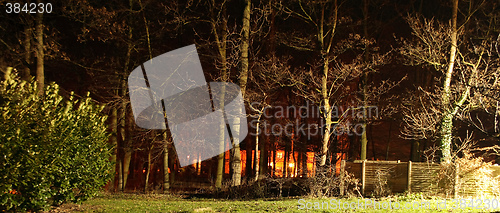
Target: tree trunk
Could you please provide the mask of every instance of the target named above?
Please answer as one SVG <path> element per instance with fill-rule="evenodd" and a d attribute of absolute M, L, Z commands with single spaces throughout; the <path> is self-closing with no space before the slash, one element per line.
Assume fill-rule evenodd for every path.
<path fill-rule="evenodd" d="M 111 118 L 111 125 L 110 123 L 111 129 L 111 134 L 110 141 L 111 139 L 112 149 L 111 162 L 115 163 L 115 165 L 113 171 L 113 178 L 111 184 L 110 191 L 115 191 L 116 190 L 115 183 L 117 179 L 117 174 L 119 171 L 117 165 L 120 165 L 115 161 L 117 161 L 118 149 L 117 127 L 117 111 L 116 107 L 113 107 L 112 110 L 110 120 Z"/>
<path fill-rule="evenodd" d="M 227 28 L 227 21 L 225 17 L 226 13 L 226 7 L 227 6 L 223 5 L 222 12 L 220 35 L 217 25 L 216 20 L 218 20 L 215 14 L 215 1 L 212 1 L 213 8 L 211 8 L 212 16 L 211 24 L 213 35 L 214 35 L 218 50 L 221 69 L 222 81 L 227 82 L 229 78 L 227 67 L 227 59 L 226 50 L 227 46 L 226 42 Z M 216 187 L 221 189 L 224 170 L 224 151 L 225 141 L 224 132 L 226 125 L 224 119 L 220 124 L 219 129 L 220 127 L 219 151 L 217 172 L 216 179 Z M 221 99 L 219 109 L 224 109 L 225 84 L 221 89 Z M 239 169 L 239 173 L 241 176 L 241 169 Z M 238 148 L 238 158 L 239 156 L 239 146 Z M 234 184 L 234 182 L 231 183 Z"/>
<path fill-rule="evenodd" d="M 36 16 L 36 27 L 37 49 L 37 61 L 36 74 L 37 88 L 38 96 L 43 96 L 44 90 L 44 51 L 43 36 L 44 38 L 43 31 L 43 13 L 37 13 Z M 37 3 L 40 3 L 40 0 L 37 0 Z"/>
<path fill-rule="evenodd" d="M 241 89 L 242 95 L 245 96 L 246 86 L 248 78 L 249 66 L 249 57 L 248 59 L 249 51 L 249 42 L 250 22 L 251 4 L 251 0 L 245 0 L 245 8 L 243 14 L 243 22 L 242 35 L 243 33 L 241 44 L 241 69 L 240 74 L 239 85 Z"/>
<path fill-rule="evenodd" d="M 123 72 L 120 78 L 120 95 L 121 99 L 120 128 L 122 146 L 124 153 L 124 157 L 123 161 L 120 161 L 122 168 L 122 179 L 121 190 L 124 191 L 126 187 L 127 182 L 130 163 L 132 152 L 130 141 L 131 125 L 127 125 L 130 119 L 127 116 L 131 113 L 127 113 L 127 105 L 126 101 L 127 89 L 126 76 L 128 76 L 130 61 L 131 54 L 133 47 L 132 40 L 133 34 L 133 30 L 130 23 L 129 25 L 127 49 L 124 66 Z M 129 0 L 129 4 L 131 11 L 133 4 L 133 0 Z M 131 22 L 131 20 L 128 21 Z"/>
<path fill-rule="evenodd" d="M 277 144 L 273 143 L 273 160 L 272 164 L 273 162 L 272 175 L 273 177 L 276 176 L 276 155 L 277 157 L 276 150 L 277 150 L 276 145 Z"/>
<path fill-rule="evenodd" d="M 420 157 L 419 152 L 420 142 L 417 140 L 413 140 L 411 146 L 411 153 L 410 160 L 413 162 L 418 162 L 420 161 Z"/>
<path fill-rule="evenodd" d="M 130 148 L 125 148 L 124 152 L 123 169 L 123 176 L 122 187 L 122 191 L 124 191 L 125 190 L 128 179 L 130 163 L 131 159 L 132 151 Z"/>
<path fill-rule="evenodd" d="M 258 159 L 259 159 L 259 151 L 258 153 L 259 147 L 259 143 L 260 125 L 260 121 L 262 114 L 263 113 L 259 113 L 259 115 L 257 119 L 256 128 L 255 147 L 254 160 L 253 167 L 254 165 L 255 175 L 254 179 L 256 182 L 259 178 L 259 163 L 260 163 Z M 260 159 L 262 162 L 262 155 Z"/>
<path fill-rule="evenodd" d="M 124 146 L 123 147 L 124 151 L 123 168 L 123 182 L 122 189 L 123 191 L 126 187 L 127 182 L 129 173 L 129 169 L 131 160 L 131 157 L 133 152 L 133 148 L 131 142 L 132 142 L 130 137 L 132 130 L 132 125 L 134 124 L 133 117 L 132 113 L 126 113 L 127 111 L 127 104 L 123 103 L 125 118 L 124 116 L 123 123 L 124 125 L 122 129 L 123 133 L 123 142 Z M 121 96 L 124 97 L 125 95 Z"/>
<path fill-rule="evenodd" d="M 32 28 L 31 30 L 32 25 L 30 24 L 29 17 L 27 17 L 27 22 L 25 27 L 24 30 L 25 39 L 24 40 L 24 47 L 25 51 L 24 55 L 25 55 L 24 59 L 27 64 L 25 64 L 25 68 L 23 69 L 23 73 L 21 74 L 21 78 L 26 81 L 30 80 L 31 76 L 31 68 L 30 66 L 32 62 L 31 61 L 31 48 Z"/>
<path fill-rule="evenodd" d="M 385 160 L 388 160 L 389 156 L 390 148 L 391 137 L 392 131 L 392 121 L 390 121 L 389 127 L 389 131 L 387 139 L 386 153 Z"/>
<path fill-rule="evenodd" d="M 249 63 L 248 59 L 249 37 L 250 26 L 249 22 L 250 20 L 251 4 L 251 0 L 245 0 L 245 8 L 243 14 L 243 23 L 242 34 L 243 32 L 241 47 L 241 66 L 239 84 L 243 97 L 245 97 L 245 93 L 248 75 L 248 69 Z M 232 171 L 232 185 L 237 186 L 241 185 L 241 156 L 239 142 L 240 126 L 238 125 L 240 120 L 239 121 L 238 116 L 235 120 L 236 124 L 232 130 L 233 132 L 233 143 L 231 165 Z M 251 148 L 249 154 L 250 158 L 251 158 Z M 252 160 L 247 158 L 247 161 Z M 252 168 L 246 168 L 250 170 Z M 246 165 L 251 165 L 250 163 Z"/>
<path fill-rule="evenodd" d="M 122 160 L 118 160 L 117 162 L 118 170 L 118 190 L 123 191 L 124 189 L 123 178 L 124 180 L 123 169 L 123 165 Z"/>
<path fill-rule="evenodd" d="M 148 148 L 147 159 L 147 163 L 145 182 L 144 189 L 144 193 L 146 193 L 148 192 L 149 184 L 149 179 L 151 168 L 151 162 L 152 148 L 154 147 L 150 147 Z"/>
<path fill-rule="evenodd" d="M 221 188 L 222 184 L 223 175 L 224 171 L 223 172 L 224 162 L 224 153 L 223 151 L 218 155 L 217 160 L 218 164 L 217 165 L 216 182 L 215 184 L 216 188 Z M 219 146 L 219 150 L 224 150 L 223 146 Z"/>
<path fill-rule="evenodd" d="M 442 102 L 444 108 L 443 112 L 443 116 L 440 127 L 440 143 L 442 155 L 441 156 L 441 162 L 451 162 L 451 152 L 453 121 L 454 116 L 450 105 L 451 89 L 451 83 L 454 67 L 456 57 L 457 45 L 457 20 L 458 4 L 458 0 L 453 0 L 452 23 L 451 45 L 449 62 L 443 85 Z"/>
<path fill-rule="evenodd" d="M 308 176 L 307 157 L 307 142 L 303 142 L 302 144 L 301 155 L 302 155 L 301 159 L 302 169 L 302 174 L 301 172 L 302 177 L 307 178 Z M 307 141 L 306 139 L 305 141 Z"/>
<path fill-rule="evenodd" d="M 283 177 L 290 177 L 290 172 L 291 168 L 289 166 L 291 162 L 290 161 L 291 143 L 291 141 L 286 140 L 285 143 L 284 161 L 284 165 L 283 166 L 284 172 Z"/>
<path fill-rule="evenodd" d="M 366 160 L 367 156 L 367 127 L 367 122 L 366 118 L 367 114 L 366 110 L 367 106 L 367 93 L 368 71 L 365 70 L 362 76 L 362 80 L 361 84 L 362 88 L 363 110 L 362 126 L 363 130 L 361 137 L 361 150 L 360 159 L 362 160 Z M 363 3 L 364 23 L 365 21 L 364 28 L 364 35 L 367 40 L 368 38 L 368 0 L 364 0 Z M 369 53 L 365 52 L 365 60 L 368 60 L 368 54 Z"/>
<path fill-rule="evenodd" d="M 319 44 L 321 48 L 321 56 L 323 61 L 323 65 L 321 81 L 321 95 L 323 103 L 323 111 L 322 113 L 325 120 L 325 128 L 323 133 L 322 144 L 320 154 L 320 159 L 319 166 L 325 166 L 327 158 L 329 141 L 331 134 L 331 126 L 332 122 L 331 117 L 331 107 L 329 101 L 328 79 L 329 65 L 329 52 L 332 42 L 332 38 L 335 32 L 337 18 L 338 6 L 336 0 L 334 2 L 334 12 L 332 21 L 334 25 L 331 30 L 328 34 L 331 37 L 327 45 L 325 42 L 325 38 L 326 36 L 324 30 L 325 20 L 325 9 L 324 4 L 322 8 L 318 32 L 318 38 Z"/>
<path fill-rule="evenodd" d="M 164 172 L 163 177 L 163 193 L 167 193 L 168 192 L 170 187 L 169 172 L 169 162 L 168 157 L 169 153 L 168 148 L 167 133 L 165 130 L 163 133 L 164 146 L 163 163 L 163 168 Z"/>

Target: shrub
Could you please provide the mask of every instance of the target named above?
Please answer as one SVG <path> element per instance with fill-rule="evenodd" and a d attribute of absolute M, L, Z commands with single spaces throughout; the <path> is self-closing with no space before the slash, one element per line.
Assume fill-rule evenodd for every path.
<path fill-rule="evenodd" d="M 336 176 L 327 165 L 322 167 L 316 167 L 316 174 L 312 177 L 308 178 L 309 197 L 322 197 L 341 196 L 352 197 L 361 195 L 360 189 L 361 185 L 360 180 L 355 177 L 354 174 L 344 171 L 342 175 Z"/>
<path fill-rule="evenodd" d="M 66 101 L 59 93 L 59 85 L 52 83 L 46 87 L 43 100 L 37 96 L 35 81 L 26 82 L 15 79 L 2 82 L 0 88 L 0 210 L 14 211 L 39 210 L 47 209 L 51 205 L 58 205 L 68 201 L 77 202 L 90 198 L 108 181 L 111 176 L 110 148 L 107 142 L 108 138 L 105 122 L 106 116 L 99 114 L 104 107 L 93 103 L 89 95 L 77 100 L 72 92 Z"/>

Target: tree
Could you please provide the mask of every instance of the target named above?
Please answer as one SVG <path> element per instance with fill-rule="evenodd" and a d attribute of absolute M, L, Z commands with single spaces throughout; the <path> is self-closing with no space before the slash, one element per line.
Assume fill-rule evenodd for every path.
<path fill-rule="evenodd" d="M 226 6 L 227 2 L 222 2 L 220 6 L 216 4 L 215 0 L 210 1 L 210 22 L 211 31 L 215 39 L 215 43 L 217 48 L 218 67 L 220 68 L 221 74 L 221 81 L 226 82 L 229 80 L 228 64 L 227 60 L 227 27 Z M 220 136 L 218 162 L 217 166 L 216 181 L 215 185 L 218 189 L 222 186 L 224 159 L 224 146 L 226 138 L 224 136 L 224 132 L 226 124 L 222 121 L 219 128 L 221 131 Z M 239 179 L 237 178 L 237 174 L 233 175 L 232 185 L 239 185 L 241 180 L 241 168 L 233 171 L 234 172 L 239 173 Z M 234 153 L 233 160 L 234 165 L 233 169 L 239 166 L 240 161 L 239 154 L 239 147 L 238 149 L 238 153 Z M 221 89 L 221 100 L 220 104 L 219 109 L 224 109 L 224 105 L 225 85 Z"/>
<path fill-rule="evenodd" d="M 264 164 L 264 148 L 261 152 L 260 162 L 257 161 L 259 148 L 267 145 L 263 143 L 261 144 L 259 139 L 263 133 L 266 134 L 265 132 L 261 132 L 261 127 L 262 117 L 266 110 L 271 104 L 271 98 L 276 95 L 278 90 L 290 85 L 289 78 L 290 68 L 287 58 L 279 58 L 272 54 L 270 54 L 264 58 L 258 58 L 255 62 L 254 69 L 250 76 L 250 81 L 253 83 L 248 91 L 247 91 L 245 99 L 250 103 L 249 106 L 253 113 L 249 116 L 255 119 L 255 122 L 251 121 L 251 127 L 255 127 L 255 133 L 252 132 L 250 135 L 255 135 L 254 162 L 255 176 L 255 180 L 257 180 L 263 176 L 262 171 L 267 164 Z"/>
<path fill-rule="evenodd" d="M 483 125 L 473 125 L 483 120 L 478 117 L 474 119 L 470 115 L 482 111 L 491 111 L 497 98 L 492 92 L 499 84 L 490 77 L 499 75 L 498 64 L 498 51 L 492 48 L 497 42 L 490 26 L 495 25 L 494 19 L 487 19 L 488 24 L 483 23 L 485 19 L 474 19 L 479 15 L 478 11 L 484 11 L 488 4 L 482 2 L 478 5 L 470 4 L 465 18 L 465 22 L 458 27 L 458 0 L 453 0 L 451 26 L 441 22 L 413 16 L 406 18 L 416 39 L 412 42 L 404 41 L 401 53 L 410 60 L 410 65 L 431 66 L 441 75 L 442 86 L 434 91 L 427 91 L 421 88 L 424 96 L 418 97 L 419 102 L 405 112 L 403 135 L 409 139 L 433 139 L 439 141 L 442 162 L 450 162 L 457 156 L 451 156 L 455 135 L 453 131 L 457 128 L 454 121 L 460 120 L 471 124 L 481 131 L 490 134 Z"/>
<path fill-rule="evenodd" d="M 299 51 L 312 52 L 318 54 L 318 59 L 306 67 L 299 68 L 290 75 L 297 94 L 319 105 L 323 121 L 320 127 L 323 131 L 318 166 L 325 166 L 332 136 L 342 124 L 349 120 L 358 119 L 347 116 L 353 112 L 337 114 L 333 113 L 342 102 L 354 95 L 353 90 L 348 83 L 357 81 L 366 73 L 375 71 L 378 67 L 388 62 L 388 53 L 377 53 L 376 51 L 367 58 L 363 54 L 375 41 L 364 38 L 357 34 L 337 35 L 337 23 L 339 19 L 339 6 L 336 1 L 322 1 L 315 4 L 303 4 L 302 1 L 297 1 L 296 10 L 285 6 L 285 11 L 297 18 L 303 20 L 315 30 L 313 35 L 306 38 L 302 37 L 292 37 L 291 41 L 283 43 Z M 372 94 L 364 94 L 367 98 L 362 101 L 368 103 L 368 97 L 374 98 L 383 95 L 379 91 L 387 92 L 395 84 L 385 82 L 374 88 Z M 348 60 L 341 58 L 342 54 L 354 53 L 355 56 Z M 364 110 L 364 107 L 351 106 L 349 110 Z M 316 42 L 310 42 L 314 37 Z M 372 46 L 373 51 L 378 49 Z"/>
<path fill-rule="evenodd" d="M 447 162 L 451 161 L 451 150 L 452 138 L 453 120 L 454 114 L 456 114 L 455 110 L 450 109 L 446 109 L 450 106 L 451 90 L 451 82 L 454 69 L 457 49 L 457 22 L 458 4 L 458 0 L 453 0 L 452 16 L 451 21 L 451 36 L 450 34 L 451 42 L 448 66 L 447 70 L 445 74 L 443 85 L 442 100 L 442 104 L 445 108 L 443 116 L 441 123 L 440 136 L 441 137 L 440 142 L 442 154 L 442 161 Z M 470 89 L 466 89 L 467 92 L 462 95 L 465 99 L 468 94 L 466 94 Z M 461 107 L 462 103 L 458 101 L 456 107 Z"/>
<path fill-rule="evenodd" d="M 324 166 L 326 163 L 329 143 L 331 135 L 332 129 L 331 130 L 332 124 L 331 116 L 332 110 L 332 104 L 330 100 L 329 92 L 330 92 L 328 83 L 330 71 L 330 61 L 332 61 L 334 56 L 331 55 L 331 48 L 334 42 L 333 38 L 336 32 L 338 17 L 338 11 L 339 7 L 336 0 L 332 2 L 328 1 L 323 1 L 316 4 L 309 4 L 305 7 L 301 1 L 297 2 L 300 9 L 297 13 L 293 9 L 286 8 L 286 12 L 293 14 L 308 23 L 312 24 L 315 30 L 316 45 L 318 46 L 321 62 L 320 92 L 320 100 L 318 100 L 323 109 L 322 114 L 325 123 L 320 154 L 319 166 Z M 305 8 L 310 10 L 303 9 Z"/>

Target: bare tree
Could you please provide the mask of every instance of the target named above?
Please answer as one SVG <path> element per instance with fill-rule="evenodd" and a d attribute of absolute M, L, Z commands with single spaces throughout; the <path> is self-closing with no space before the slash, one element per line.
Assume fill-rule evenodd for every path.
<path fill-rule="evenodd" d="M 493 114 L 498 97 L 494 91 L 498 88 L 499 83 L 496 79 L 500 74 L 498 56 L 498 50 L 494 48 L 497 44 L 497 35 L 493 35 L 488 27 L 481 26 L 480 21 L 468 22 L 474 19 L 474 13 L 485 6 L 485 2 L 481 2 L 476 8 L 470 7 L 464 23 L 458 27 L 457 20 L 458 0 L 453 0 L 451 25 L 414 16 L 406 18 L 415 36 L 415 41 L 404 41 L 400 52 L 408 58 L 410 65 L 430 66 L 440 73 L 442 85 L 432 91 L 427 91 L 423 88 L 419 88 L 423 95 L 413 99 L 412 103 L 404 113 L 404 119 L 405 125 L 402 131 L 403 138 L 419 140 L 424 139 L 438 140 L 441 152 L 441 162 L 449 162 L 454 159 L 451 154 L 453 146 L 455 124 L 455 120 L 461 120 L 474 126 L 481 131 L 491 134 L 491 130 L 486 130 L 479 117 L 474 118 L 470 116 L 480 111 L 485 111 Z"/>
<path fill-rule="evenodd" d="M 283 41 L 284 44 L 297 50 L 319 54 L 319 60 L 297 70 L 290 74 L 292 83 L 296 89 L 297 94 L 320 105 L 323 122 L 322 131 L 322 143 L 319 158 L 319 166 L 326 165 L 331 138 L 339 124 L 356 118 L 347 118 L 347 113 L 338 116 L 333 113 L 346 97 L 352 95 L 355 89 L 348 82 L 358 81 L 365 73 L 376 71 L 377 67 L 387 63 L 389 58 L 387 53 L 382 54 L 375 52 L 369 56 L 360 54 L 374 44 L 374 40 L 369 40 L 357 34 L 350 34 L 345 38 L 336 38 L 337 23 L 341 20 L 347 22 L 350 18 L 338 16 L 340 5 L 335 0 L 315 2 L 317 4 L 305 4 L 301 1 L 297 1 L 294 8 L 284 6 L 284 11 L 294 17 L 302 20 L 313 27 L 316 31 L 307 38 L 299 34 L 291 34 L 289 41 Z M 342 59 L 338 57 L 348 52 L 355 52 L 356 56 L 350 60 Z M 387 88 L 392 88 L 394 83 L 378 85 L 384 88 L 376 91 L 388 91 Z M 362 102 L 369 104 L 369 96 L 376 97 L 366 91 Z M 363 110 L 363 107 L 359 108 L 352 106 L 351 110 Z M 365 82 L 367 88 L 371 87 Z M 378 50 L 375 46 L 372 50 Z"/>
<path fill-rule="evenodd" d="M 264 154 L 261 152 L 260 162 L 257 161 L 259 148 L 266 145 L 264 144 L 260 144 L 259 138 L 262 133 L 261 128 L 262 116 L 265 112 L 266 108 L 270 106 L 270 101 L 277 91 L 282 88 L 291 85 L 289 79 L 290 68 L 287 57 L 279 58 L 272 54 L 270 54 L 264 58 L 259 58 L 256 60 L 253 68 L 254 72 L 251 73 L 250 80 L 252 82 L 251 89 L 247 90 L 246 101 L 250 102 L 249 106 L 252 111 L 250 117 L 257 120 L 252 123 L 251 127 L 255 127 L 255 131 L 250 135 L 255 135 L 255 147 L 254 158 L 255 180 L 257 180 L 263 176 L 260 170 L 261 170 L 260 165 L 264 165 L 262 163 Z"/>
<path fill-rule="evenodd" d="M 325 120 L 324 132 L 322 142 L 320 161 L 319 165 L 322 166 L 326 165 L 326 160 L 331 133 L 331 129 L 332 123 L 331 119 L 332 107 L 332 103 L 330 103 L 330 98 L 328 93 L 330 92 L 328 83 L 330 71 L 330 61 L 334 60 L 334 57 L 331 53 L 331 49 L 333 42 L 333 38 L 335 34 L 338 20 L 338 12 L 339 6 L 336 0 L 332 2 L 326 1 L 322 1 L 316 4 L 309 4 L 305 5 L 301 0 L 297 2 L 300 9 L 296 10 L 285 7 L 285 11 L 298 17 L 308 23 L 312 24 L 316 31 L 314 37 L 316 37 L 316 44 L 320 52 L 321 60 L 322 74 L 319 82 L 321 82 L 320 89 L 321 100 L 317 101 L 323 106 L 324 110 L 322 114 Z M 333 12 L 326 14 L 327 8 Z M 300 41 L 302 47 L 306 46 Z M 306 47 L 307 49 L 311 47 Z"/>

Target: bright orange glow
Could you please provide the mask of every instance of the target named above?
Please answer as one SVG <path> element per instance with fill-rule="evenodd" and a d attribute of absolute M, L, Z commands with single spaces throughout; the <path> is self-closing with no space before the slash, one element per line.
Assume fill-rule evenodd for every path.
<path fill-rule="evenodd" d="M 224 155 L 224 172 L 227 174 L 229 174 L 230 158 L 230 151 L 226 151 Z"/>
<path fill-rule="evenodd" d="M 271 152 L 269 153 L 270 157 L 269 159 L 268 166 L 269 170 L 274 170 L 274 175 L 279 177 L 283 177 L 284 170 L 286 166 L 284 163 L 285 159 L 285 155 L 283 150 L 276 150 L 276 159 L 273 163 L 273 153 Z M 299 159 L 299 152 L 293 152 L 293 157 L 291 152 L 287 163 L 288 164 L 287 171 L 290 177 L 294 177 L 299 176 L 301 166 L 302 162 L 295 162 L 294 158 L 295 159 Z M 307 168 L 307 175 L 311 177 L 314 173 L 315 162 L 314 161 L 314 152 L 307 152 L 306 156 L 307 156 L 306 166 Z M 246 154 L 246 150 L 240 150 L 241 158 L 241 162 L 242 174 L 245 174 L 246 170 L 246 163 L 247 159 Z M 252 159 L 253 159 L 255 151 L 252 149 Z M 227 169 L 225 173 L 229 173 L 229 169 Z M 227 159 L 227 166 L 229 163 L 229 159 Z M 258 155 L 260 159 L 260 152 L 259 150 Z M 253 163 L 252 166 L 253 169 Z"/>
<path fill-rule="evenodd" d="M 343 159 L 346 159 L 346 153 L 336 153 L 337 155 L 337 159 L 342 159 L 338 161 L 337 160 L 336 167 L 336 174 L 340 174 L 341 160 Z"/>

